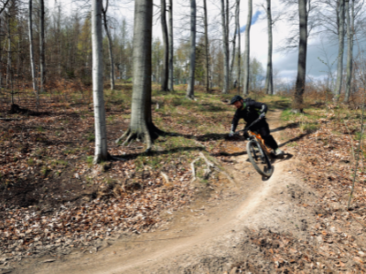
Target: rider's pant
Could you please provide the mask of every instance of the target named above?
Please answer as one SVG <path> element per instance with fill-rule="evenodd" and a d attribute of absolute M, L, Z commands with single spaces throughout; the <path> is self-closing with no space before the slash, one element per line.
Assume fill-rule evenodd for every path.
<path fill-rule="evenodd" d="M 264 141 L 266 145 L 267 146 L 275 150 L 278 148 L 278 144 L 270 133 L 270 131 L 268 123 L 264 120 L 262 121 L 256 125 L 253 126 L 253 130 L 259 133 L 264 140 Z"/>

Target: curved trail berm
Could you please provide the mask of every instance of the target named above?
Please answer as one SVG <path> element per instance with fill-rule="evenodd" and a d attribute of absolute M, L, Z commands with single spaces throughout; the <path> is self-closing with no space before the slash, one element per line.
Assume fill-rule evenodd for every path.
<path fill-rule="evenodd" d="M 304 185 L 296 173 L 296 158 L 278 160 L 274 162 L 275 169 L 273 175 L 267 180 L 263 180 L 247 160 L 247 154 L 239 156 L 233 156 L 232 160 L 236 162 L 235 168 L 227 167 L 236 182 L 236 186 L 232 186 L 229 195 L 219 203 L 212 204 L 202 204 L 195 210 L 189 210 L 175 214 L 172 226 L 166 230 L 142 235 L 121 237 L 111 245 L 106 244 L 91 254 L 71 254 L 63 261 L 56 261 L 49 264 L 44 260 L 27 269 L 26 273 L 154 273 L 239 273 L 237 267 L 246 261 L 249 270 L 251 261 L 255 262 L 261 266 L 262 270 L 270 271 L 270 261 L 264 259 L 260 250 L 251 243 L 250 239 L 251 231 L 267 230 L 271 233 L 291 232 L 302 238 L 306 239 L 308 232 L 297 224 L 309 224 L 313 222 L 313 217 L 302 208 L 295 205 L 301 202 L 315 200 L 315 194 Z M 269 123 L 272 129 L 279 127 L 279 121 L 280 111 L 274 111 L 270 113 Z M 280 131 L 273 133 L 279 144 L 286 142 L 286 139 L 280 140 Z M 246 173 L 253 174 L 247 179 L 243 178 Z M 291 153 L 291 149 L 285 147 L 286 153 Z M 25 272 L 20 270 L 16 273 Z"/>

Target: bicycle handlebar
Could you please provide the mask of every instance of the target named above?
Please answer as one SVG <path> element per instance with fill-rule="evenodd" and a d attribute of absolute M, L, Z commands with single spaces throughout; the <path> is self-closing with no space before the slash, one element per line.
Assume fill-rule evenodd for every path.
<path fill-rule="evenodd" d="M 237 131 L 237 133 L 241 132 L 245 132 L 248 131 L 250 127 L 251 127 L 261 120 L 263 119 L 260 117 L 259 118 L 252 122 L 249 126 L 242 130 Z"/>

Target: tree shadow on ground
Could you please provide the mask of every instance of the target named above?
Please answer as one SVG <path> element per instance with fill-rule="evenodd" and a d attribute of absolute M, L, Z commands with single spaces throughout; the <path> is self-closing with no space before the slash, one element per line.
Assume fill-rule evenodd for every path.
<path fill-rule="evenodd" d="M 300 135 L 285 142 L 280 144 L 279 147 L 282 147 L 292 142 L 294 142 L 300 140 L 306 136 L 311 134 L 311 132 L 307 133 L 300 134 Z"/>
<path fill-rule="evenodd" d="M 299 126 L 299 123 L 297 122 L 295 123 L 290 123 L 285 126 L 283 126 L 270 130 L 271 134 L 273 132 L 276 132 L 284 130 L 288 128 L 295 128 Z"/>
<path fill-rule="evenodd" d="M 111 155 L 113 160 L 133 160 L 140 156 L 152 157 L 156 156 L 163 155 L 180 152 L 195 151 L 205 151 L 205 148 L 200 146 L 195 146 L 197 147 L 179 147 L 171 149 L 159 151 L 146 151 L 138 153 L 135 153 L 123 155 Z"/>

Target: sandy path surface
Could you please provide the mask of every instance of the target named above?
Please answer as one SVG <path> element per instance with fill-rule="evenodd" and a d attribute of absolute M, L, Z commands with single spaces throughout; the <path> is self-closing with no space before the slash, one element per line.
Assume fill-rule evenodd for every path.
<path fill-rule="evenodd" d="M 133 236 L 125 234 L 113 242 L 107 242 L 102 247 L 91 254 L 78 252 L 72 253 L 61 260 L 47 262 L 47 258 L 40 261 L 25 263 L 22 268 L 11 273 L 139 273 L 206 273 L 208 269 L 213 273 L 223 273 L 230 270 L 233 264 L 242 256 L 249 256 L 251 250 L 242 246 L 247 236 L 246 231 L 251 228 L 259 229 L 264 228 L 276 231 L 291 230 L 291 224 L 297 219 L 303 220 L 309 218 L 305 212 L 299 212 L 294 208 L 290 199 L 284 194 L 289 187 L 305 188 L 296 176 L 296 159 L 292 158 L 274 161 L 275 170 L 271 178 L 264 180 L 256 173 L 245 155 L 232 157 L 236 165 L 226 167 L 235 180 L 235 184 L 231 185 L 227 195 L 222 200 L 209 203 L 199 202 L 194 206 L 183 211 L 172 214 L 172 222 L 169 227 L 157 232 Z M 279 121 L 280 111 L 274 111 L 269 114 L 269 122 L 271 129 L 279 127 Z M 279 143 L 283 143 L 287 140 L 280 140 L 281 130 L 272 134 Z M 249 179 L 241 179 L 250 174 Z"/>

